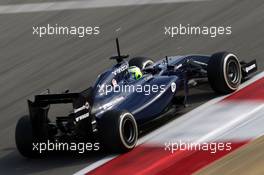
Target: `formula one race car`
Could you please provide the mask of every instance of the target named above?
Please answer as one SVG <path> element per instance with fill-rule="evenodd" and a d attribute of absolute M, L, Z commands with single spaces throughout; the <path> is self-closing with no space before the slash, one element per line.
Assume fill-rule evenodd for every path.
<path fill-rule="evenodd" d="M 163 58 L 156 62 L 146 57 L 136 57 L 126 61 L 129 56 L 120 54 L 119 43 L 117 38 L 116 42 L 118 55 L 110 58 L 116 60 L 118 63 L 108 70 L 99 75 L 94 85 L 83 91 L 78 93 L 71 93 L 67 92 L 59 94 L 48 94 L 36 95 L 34 101 L 28 100 L 29 115 L 21 117 L 16 126 L 16 144 L 19 151 L 23 156 L 30 157 L 40 156 L 38 152 L 34 152 L 32 145 L 33 142 L 44 142 L 48 140 L 54 142 L 63 142 L 98 141 L 105 150 L 116 152 L 124 152 L 133 149 L 137 143 L 139 130 L 147 123 L 164 115 L 170 111 L 177 110 L 179 106 L 186 106 L 188 102 L 188 97 L 189 89 L 202 83 L 208 82 L 216 93 L 221 94 L 226 94 L 231 93 L 237 90 L 242 81 L 246 79 L 258 70 L 256 60 L 247 63 L 239 60 L 235 54 L 226 52 L 222 52 L 216 53 L 210 56 L 201 55 L 172 56 Z M 73 107 L 72 112 L 67 116 L 58 116 L 53 123 L 48 115 L 49 108 L 51 104 L 61 104 L 64 103 L 71 103 Z"/>

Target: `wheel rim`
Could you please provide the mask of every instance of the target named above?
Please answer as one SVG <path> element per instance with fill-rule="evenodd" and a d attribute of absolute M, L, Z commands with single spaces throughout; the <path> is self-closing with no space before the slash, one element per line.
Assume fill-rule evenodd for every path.
<path fill-rule="evenodd" d="M 231 58 L 229 62 L 228 60 L 226 72 L 227 76 L 227 80 L 229 84 L 233 87 L 235 87 L 239 84 L 240 80 L 240 70 L 239 70 L 240 68 L 236 60 L 232 59 Z"/>
<path fill-rule="evenodd" d="M 122 121 L 120 127 L 121 125 L 120 129 L 121 139 L 124 145 L 128 148 L 133 148 L 135 145 L 137 141 L 137 127 L 135 121 L 130 113 L 127 113 L 123 115 L 121 121 Z"/>
<path fill-rule="evenodd" d="M 128 145 L 129 143 L 129 145 L 133 143 L 135 139 L 135 130 L 133 122 L 129 119 L 125 119 L 124 121 L 123 128 L 123 132 L 124 138 L 127 143 Z"/>

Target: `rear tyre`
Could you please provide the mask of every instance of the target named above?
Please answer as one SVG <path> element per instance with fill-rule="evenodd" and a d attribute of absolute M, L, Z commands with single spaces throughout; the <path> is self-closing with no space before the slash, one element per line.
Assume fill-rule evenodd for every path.
<path fill-rule="evenodd" d="M 33 158 L 39 157 L 39 155 L 37 151 L 33 151 L 33 145 L 34 139 L 32 126 L 29 115 L 28 117 L 26 114 L 25 116 L 21 117 L 18 122 L 16 126 L 15 135 L 16 146 L 18 150 L 24 157 Z"/>
<path fill-rule="evenodd" d="M 233 92 L 237 90 L 241 82 L 242 75 L 241 72 L 241 67 L 238 59 L 237 56 L 231 53 L 225 52 L 220 52 L 212 55 L 209 61 L 207 70 L 209 83 L 214 91 L 220 94 L 228 94 Z"/>
<path fill-rule="evenodd" d="M 154 62 L 154 61 L 146 57 L 135 57 L 129 60 L 129 66 L 136 66 L 140 68 L 140 69 L 144 69 L 149 66 L 153 64 Z"/>
<path fill-rule="evenodd" d="M 133 149 L 136 145 L 138 137 L 138 131 L 137 124 L 132 114 L 126 111 L 109 111 L 104 114 L 101 119 L 99 123 L 100 136 L 102 145 L 108 150 L 112 152 L 116 152 L 118 153 L 122 152 L 126 152 Z"/>

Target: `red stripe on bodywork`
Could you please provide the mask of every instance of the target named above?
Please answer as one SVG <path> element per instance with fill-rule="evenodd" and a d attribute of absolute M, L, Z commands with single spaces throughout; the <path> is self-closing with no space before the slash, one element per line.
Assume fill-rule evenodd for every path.
<path fill-rule="evenodd" d="M 223 101 L 230 100 L 242 101 L 245 100 L 260 101 L 264 101 L 264 77 L 255 82 L 238 91 L 224 99 Z"/>
<path fill-rule="evenodd" d="M 210 151 L 194 150 L 189 150 L 177 151 L 173 153 L 164 150 L 164 147 L 153 147 L 144 145 L 136 147 L 134 150 L 125 154 L 121 155 L 101 166 L 88 173 L 90 175 L 98 175 L 113 174 L 117 175 L 132 174 L 144 175 L 147 174 L 176 175 L 174 174 L 186 175 L 190 174 L 198 170 L 212 162 L 220 158 L 243 145 L 249 142 L 247 141 L 242 141 L 240 142 L 230 142 L 232 143 L 231 147 L 233 148 L 229 151 L 218 151 L 215 153 L 211 153 Z"/>

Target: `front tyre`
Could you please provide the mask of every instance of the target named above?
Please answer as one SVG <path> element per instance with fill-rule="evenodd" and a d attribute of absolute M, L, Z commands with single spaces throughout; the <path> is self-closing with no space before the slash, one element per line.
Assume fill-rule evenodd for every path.
<path fill-rule="evenodd" d="M 132 114 L 126 111 L 107 111 L 102 117 L 99 123 L 99 129 L 101 141 L 102 145 L 108 150 L 112 152 L 116 152 L 118 153 L 122 152 L 126 152 L 133 149 L 136 145 L 138 137 L 138 131 L 137 124 Z"/>
<path fill-rule="evenodd" d="M 241 67 L 238 59 L 237 56 L 232 53 L 224 52 L 220 52 L 212 55 L 208 63 L 207 71 L 209 83 L 214 91 L 220 94 L 228 94 L 233 92 L 237 90 L 241 82 L 242 75 L 241 71 Z"/>

